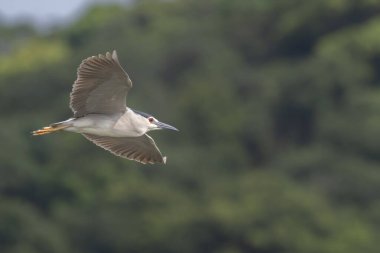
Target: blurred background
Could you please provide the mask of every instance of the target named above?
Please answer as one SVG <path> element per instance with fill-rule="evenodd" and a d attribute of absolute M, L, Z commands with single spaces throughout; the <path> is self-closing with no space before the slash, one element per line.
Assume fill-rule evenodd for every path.
<path fill-rule="evenodd" d="M 0 253 L 142 253 L 146 252 L 167 253 L 336 253 L 379 252 L 380 214 L 380 2 L 371 0 L 321 0 L 315 1 L 293 0 L 261 0 L 71 1 L 29 1 L 14 0 L 0 5 Z M 76 69 L 83 58 L 114 49 L 118 51 L 120 61 L 130 75 L 134 85 L 127 102 L 133 108 L 150 113 L 180 129 L 179 133 L 164 131 L 151 133 L 163 153 L 169 157 L 167 165 L 146 166 L 116 157 L 89 142 L 78 134 L 63 133 L 33 138 L 29 132 L 50 123 L 66 119 L 72 115 L 68 106 L 71 87 L 76 77 Z"/>

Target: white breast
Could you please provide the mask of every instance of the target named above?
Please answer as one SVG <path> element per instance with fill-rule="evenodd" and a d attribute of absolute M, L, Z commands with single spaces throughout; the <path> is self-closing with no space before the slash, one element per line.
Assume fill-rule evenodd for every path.
<path fill-rule="evenodd" d="M 104 115 L 98 114 L 90 114 L 80 118 L 74 119 L 71 122 L 72 125 L 64 130 L 79 133 L 84 133 L 102 136 L 119 137 L 137 137 L 142 135 L 146 132 L 146 128 L 140 118 L 142 116 L 137 115 L 129 109 L 123 114 Z"/>

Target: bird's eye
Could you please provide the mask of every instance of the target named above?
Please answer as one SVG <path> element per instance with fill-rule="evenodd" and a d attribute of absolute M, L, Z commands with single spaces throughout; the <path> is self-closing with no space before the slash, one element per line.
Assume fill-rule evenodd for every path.
<path fill-rule="evenodd" d="M 154 120 L 153 117 L 149 117 L 148 119 L 151 124 Z"/>

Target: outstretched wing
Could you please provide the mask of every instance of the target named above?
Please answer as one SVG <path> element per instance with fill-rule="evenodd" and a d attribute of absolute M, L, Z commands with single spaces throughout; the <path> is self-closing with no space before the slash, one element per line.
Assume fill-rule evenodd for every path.
<path fill-rule="evenodd" d="M 100 136 L 88 134 L 84 134 L 82 135 L 95 144 L 109 151 L 114 154 L 128 159 L 133 160 L 140 162 L 144 164 L 148 163 L 152 164 L 157 163 L 166 163 L 166 157 L 163 157 L 157 146 L 152 138 L 146 134 L 138 137 L 114 137 Z"/>
<path fill-rule="evenodd" d="M 70 95 L 70 107 L 74 113 L 74 117 L 80 117 L 90 113 L 109 114 L 126 111 L 126 98 L 128 91 L 132 86 L 132 83 L 128 75 L 123 69 L 119 63 L 116 51 L 114 50 L 112 55 L 108 52 L 104 55 L 92 56 L 82 61 L 77 71 L 77 78 L 74 83 L 72 91 Z"/>

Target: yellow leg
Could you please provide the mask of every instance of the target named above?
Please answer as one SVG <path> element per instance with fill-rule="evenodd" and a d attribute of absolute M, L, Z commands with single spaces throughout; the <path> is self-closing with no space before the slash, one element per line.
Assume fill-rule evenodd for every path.
<path fill-rule="evenodd" d="M 41 129 L 33 131 L 32 134 L 35 136 L 39 135 L 43 135 L 58 131 L 68 127 L 69 126 L 47 126 L 49 127 L 45 127 Z"/>

